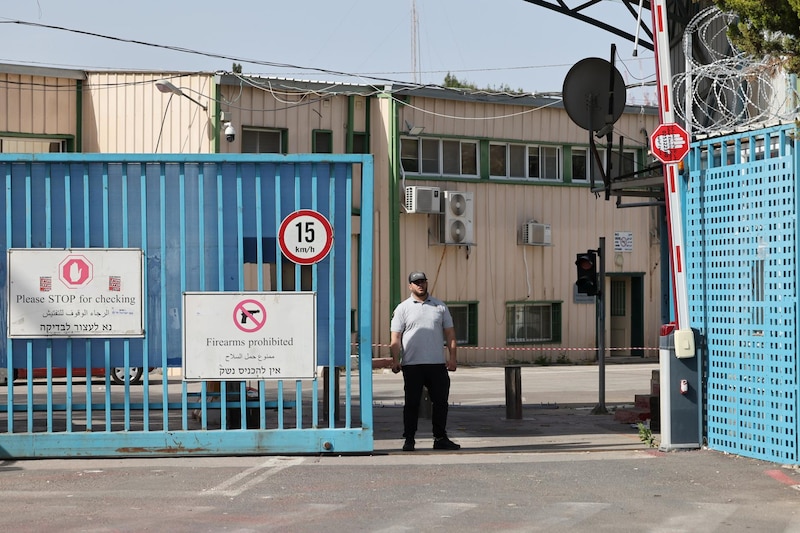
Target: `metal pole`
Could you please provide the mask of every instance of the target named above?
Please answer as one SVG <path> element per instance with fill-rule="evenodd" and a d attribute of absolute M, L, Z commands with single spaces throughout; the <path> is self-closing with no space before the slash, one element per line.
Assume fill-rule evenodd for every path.
<path fill-rule="evenodd" d="M 598 250 L 599 276 L 598 285 L 599 290 L 596 299 L 596 327 L 597 349 L 599 383 L 598 390 L 599 398 L 598 403 L 592 411 L 592 414 L 608 414 L 605 402 L 605 310 L 604 300 L 605 280 L 605 237 L 600 237 L 599 240 Z"/>
<path fill-rule="evenodd" d="M 505 380 L 506 402 L 506 418 L 510 420 L 515 419 L 522 419 L 521 367 L 519 365 L 505 366 Z"/>

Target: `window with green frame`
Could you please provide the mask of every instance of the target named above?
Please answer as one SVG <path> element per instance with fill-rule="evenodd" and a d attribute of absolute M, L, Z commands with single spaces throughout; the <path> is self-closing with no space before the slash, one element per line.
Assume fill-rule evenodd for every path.
<path fill-rule="evenodd" d="M 508 345 L 519 344 L 548 343 L 561 341 L 561 302 L 513 302 L 506 305 L 506 322 L 507 326 L 506 341 Z"/>
<path fill-rule="evenodd" d="M 242 153 L 287 153 L 287 139 L 286 130 L 246 127 L 242 127 Z"/>
<path fill-rule="evenodd" d="M 41 136 L 21 137 L 23 136 L 9 136 L 7 137 L 0 137 L 0 153 L 61 153 L 71 151 L 68 146 L 70 143 L 70 139 L 60 138 L 49 138 Z"/>
<path fill-rule="evenodd" d="M 454 302 L 452 303 L 446 303 L 453 319 L 456 332 L 457 345 L 461 345 L 476 346 L 478 342 L 477 308 L 477 302 Z"/>
<path fill-rule="evenodd" d="M 312 130 L 312 153 L 324 153 L 329 154 L 333 153 L 333 132 L 329 130 Z"/>
<path fill-rule="evenodd" d="M 448 175 L 463 177 L 477 177 L 479 172 L 478 149 L 477 141 L 469 140 L 410 137 L 401 137 L 401 162 L 404 172 L 417 174 L 440 175 Z"/>

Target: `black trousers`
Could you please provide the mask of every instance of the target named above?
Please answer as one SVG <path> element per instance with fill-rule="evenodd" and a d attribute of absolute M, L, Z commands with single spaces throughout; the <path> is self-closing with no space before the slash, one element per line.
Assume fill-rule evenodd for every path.
<path fill-rule="evenodd" d="M 450 384 L 450 378 L 445 364 L 425 364 L 423 365 L 406 365 L 402 367 L 405 394 L 403 415 L 404 425 L 403 437 L 407 439 L 413 439 L 417 430 L 420 405 L 423 387 L 427 388 L 432 404 L 432 432 L 435 439 L 447 437 L 446 429 Z"/>

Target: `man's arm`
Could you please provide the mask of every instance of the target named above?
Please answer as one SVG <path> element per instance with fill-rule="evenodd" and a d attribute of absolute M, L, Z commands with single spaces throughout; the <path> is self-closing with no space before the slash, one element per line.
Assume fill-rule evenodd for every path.
<path fill-rule="evenodd" d="M 392 359 L 392 364 L 391 368 L 394 373 L 398 373 L 401 368 L 400 362 L 401 350 L 401 343 L 402 333 L 392 331 L 390 341 L 390 352 Z"/>
<path fill-rule="evenodd" d="M 444 328 L 444 333 L 449 356 L 446 364 L 448 371 L 456 371 L 457 367 L 457 341 L 454 327 Z"/>

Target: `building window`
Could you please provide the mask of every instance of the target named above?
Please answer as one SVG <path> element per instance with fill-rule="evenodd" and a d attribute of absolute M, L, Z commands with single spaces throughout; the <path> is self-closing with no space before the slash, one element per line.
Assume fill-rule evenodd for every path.
<path fill-rule="evenodd" d="M 328 130 L 314 130 L 312 133 L 312 153 L 322 153 L 329 154 L 333 153 L 333 145 L 332 132 Z"/>
<path fill-rule="evenodd" d="M 404 171 L 408 173 L 419 173 L 420 166 L 419 159 L 419 139 L 403 138 L 401 141 L 401 164 Z"/>
<path fill-rule="evenodd" d="M 478 143 L 474 141 L 449 140 L 430 138 L 404 137 L 401 141 L 401 162 L 404 172 L 431 175 L 463 176 L 474 177 L 478 176 Z"/>
<path fill-rule="evenodd" d="M 519 144 L 503 144 L 495 143 L 490 145 L 490 176 L 495 177 L 517 179 L 561 180 L 561 148 L 552 146 L 534 146 Z"/>
<path fill-rule="evenodd" d="M 459 302 L 455 303 L 446 303 L 453 319 L 456 333 L 457 345 L 468 345 L 475 346 L 478 344 L 477 327 L 477 302 Z"/>
<path fill-rule="evenodd" d="M 507 162 L 507 145 L 495 144 L 490 144 L 489 148 L 490 170 L 490 176 L 501 177 L 508 177 Z"/>
<path fill-rule="evenodd" d="M 453 175 L 478 176 L 478 169 L 477 165 L 478 161 L 477 153 L 478 153 L 477 143 L 473 142 L 452 140 L 442 140 L 442 144 L 443 164 L 442 173 L 446 175 Z"/>
<path fill-rule="evenodd" d="M 561 342 L 561 302 L 529 302 L 507 304 L 506 321 L 507 325 L 506 340 L 507 344 L 529 344 L 534 343 Z"/>
<path fill-rule="evenodd" d="M 66 139 L 27 138 L 23 137 L 0 137 L 0 153 L 59 153 L 68 152 Z"/>
<path fill-rule="evenodd" d="M 572 148 L 571 152 L 572 174 L 572 181 L 588 181 L 589 177 L 588 170 L 589 169 L 588 162 L 588 150 L 584 148 Z"/>
<path fill-rule="evenodd" d="M 627 151 L 623 150 L 622 159 L 618 165 L 619 169 L 618 175 L 632 177 L 633 174 L 638 168 L 635 151 Z"/>
<path fill-rule="evenodd" d="M 611 280 L 611 317 L 622 317 L 626 316 L 626 284 L 624 280 Z"/>
<path fill-rule="evenodd" d="M 365 154 L 369 153 L 369 141 L 368 134 L 364 132 L 354 132 L 352 135 L 352 153 L 357 154 Z"/>
<path fill-rule="evenodd" d="M 551 180 L 561 181 L 561 163 L 560 148 L 549 146 L 527 146 L 528 154 L 528 178 L 534 179 Z"/>
<path fill-rule="evenodd" d="M 248 128 L 242 128 L 242 153 L 284 153 L 283 140 L 283 132 L 280 130 L 272 130 Z"/>
<path fill-rule="evenodd" d="M 421 147 L 421 173 L 426 174 L 440 174 L 440 164 L 439 141 L 434 139 L 421 139 L 420 143 Z"/>
<path fill-rule="evenodd" d="M 588 148 L 580 148 L 572 147 L 572 181 L 584 181 L 589 180 L 590 176 L 588 172 L 590 158 L 593 169 L 595 182 L 602 182 L 603 170 L 607 168 L 606 150 L 602 148 L 597 148 L 597 154 L 602 164 L 601 166 L 591 153 Z M 623 150 L 621 161 L 618 151 L 614 151 L 612 158 L 613 167 L 612 172 L 612 177 L 624 176 L 629 177 L 639 168 L 637 162 L 637 152 L 634 150 Z"/>

